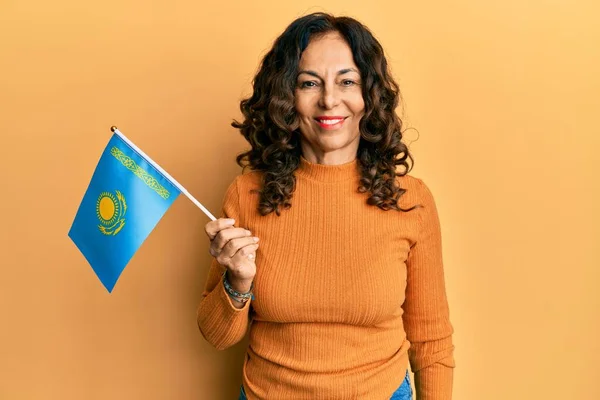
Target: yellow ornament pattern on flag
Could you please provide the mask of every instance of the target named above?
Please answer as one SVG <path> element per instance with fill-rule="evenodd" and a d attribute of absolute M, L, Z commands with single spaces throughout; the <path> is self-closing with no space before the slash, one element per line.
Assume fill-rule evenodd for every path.
<path fill-rule="evenodd" d="M 111 153 L 115 158 L 121 162 L 121 164 L 131 171 L 145 183 L 149 187 L 156 192 L 165 199 L 168 199 L 170 195 L 169 191 L 165 188 L 151 175 L 142 168 L 136 164 L 134 160 L 126 155 L 119 149 L 116 147 L 111 147 Z"/>
<path fill-rule="evenodd" d="M 96 212 L 100 223 L 98 227 L 101 233 L 114 236 L 119 233 L 125 224 L 125 220 L 124 217 L 127 210 L 127 206 L 125 198 L 120 191 L 116 190 L 114 194 L 110 192 L 102 192 L 99 196 L 96 203 Z"/>

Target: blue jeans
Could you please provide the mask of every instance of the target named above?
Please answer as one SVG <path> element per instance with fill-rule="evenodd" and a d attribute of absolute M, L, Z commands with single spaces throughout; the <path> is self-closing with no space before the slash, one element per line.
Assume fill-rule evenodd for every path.
<path fill-rule="evenodd" d="M 390 400 L 412 400 L 413 398 L 412 393 L 412 389 L 410 383 L 410 378 L 408 370 L 403 382 L 393 394 Z M 243 386 L 242 386 L 238 400 L 247 400 L 247 398 Z"/>

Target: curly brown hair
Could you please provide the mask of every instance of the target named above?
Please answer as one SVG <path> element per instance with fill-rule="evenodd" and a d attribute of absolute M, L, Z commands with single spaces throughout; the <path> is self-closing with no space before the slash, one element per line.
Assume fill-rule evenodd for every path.
<path fill-rule="evenodd" d="M 399 87 L 390 74 L 382 46 L 374 37 L 367 27 L 351 17 L 335 17 L 329 14 L 318 12 L 301 17 L 292 22 L 276 40 L 269 52 L 265 55 L 253 80 L 253 94 L 239 103 L 244 117 L 244 122 L 233 121 L 232 126 L 238 129 L 251 146 L 251 149 L 238 155 L 236 161 L 242 167 L 263 172 L 258 210 L 262 216 L 274 212 L 279 216 L 282 208 L 289 209 L 296 182 L 294 171 L 299 167 L 301 154 L 299 123 L 294 105 L 294 88 L 297 78 L 299 61 L 311 38 L 320 36 L 330 32 L 338 32 L 346 41 L 351 49 L 363 81 L 364 115 L 359 124 L 360 140 L 357 156 L 361 177 L 357 190 L 362 193 L 368 192 L 367 204 L 376 206 L 384 210 L 410 211 L 415 208 L 403 209 L 398 205 L 399 198 L 406 190 L 398 186 L 395 177 L 406 175 L 412 168 L 414 161 L 402 139 L 402 122 L 395 112 L 400 96 Z M 404 171 L 397 172 L 396 166 L 404 166 Z"/>

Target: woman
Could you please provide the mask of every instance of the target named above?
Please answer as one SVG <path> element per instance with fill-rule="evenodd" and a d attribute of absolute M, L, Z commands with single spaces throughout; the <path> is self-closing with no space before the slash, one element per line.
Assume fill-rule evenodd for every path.
<path fill-rule="evenodd" d="M 254 80 L 254 94 L 240 104 L 245 120 L 233 123 L 250 143 L 251 149 L 237 157 L 239 165 L 253 170 L 237 177 L 228 188 L 223 203 L 223 217 L 205 226 L 214 258 L 198 311 L 198 324 L 204 338 L 220 350 L 238 343 L 249 329 L 250 340 L 245 358 L 240 399 L 412 399 L 408 368 L 411 363 L 418 400 L 450 400 L 454 366 L 452 333 L 444 281 L 439 220 L 432 194 L 422 180 L 408 175 L 410 154 L 401 140 L 401 122 L 395 112 L 399 99 L 398 86 L 389 74 L 382 47 L 365 26 L 353 19 L 317 13 L 298 18 L 282 33 L 264 59 Z"/>

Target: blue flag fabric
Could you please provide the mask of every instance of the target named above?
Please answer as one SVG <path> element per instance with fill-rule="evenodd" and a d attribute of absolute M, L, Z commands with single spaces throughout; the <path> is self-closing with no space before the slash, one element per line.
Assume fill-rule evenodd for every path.
<path fill-rule="evenodd" d="M 125 267 L 138 249 L 180 193 L 178 188 L 141 155 L 128 145 L 116 132 L 111 138 L 100 159 L 74 219 L 68 235 L 84 256 L 106 289 L 111 292 Z"/>

